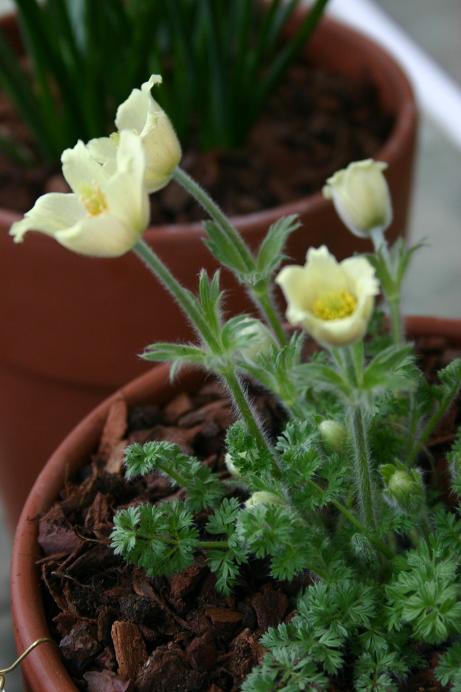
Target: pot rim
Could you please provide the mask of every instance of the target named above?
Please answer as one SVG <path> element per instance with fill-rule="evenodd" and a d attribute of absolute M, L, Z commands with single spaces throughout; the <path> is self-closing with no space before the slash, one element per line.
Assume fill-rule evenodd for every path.
<path fill-rule="evenodd" d="M 20 652 L 37 639 L 49 635 L 41 593 L 40 580 L 35 560 L 38 556 L 36 517 L 50 507 L 69 472 L 75 469 L 81 463 L 83 454 L 88 454 L 96 445 L 110 406 L 121 394 L 130 404 L 143 402 L 157 392 L 157 400 L 163 402 L 179 390 L 192 389 L 203 379 L 204 374 L 197 371 L 188 372 L 174 383 L 170 383 L 168 363 L 156 367 L 132 381 L 105 400 L 86 416 L 68 435 L 50 458 L 37 479 L 27 499 L 18 524 L 14 541 L 11 571 L 11 596 L 16 643 Z M 40 691 L 58 690 L 62 692 L 75 692 L 76 688 L 63 664 L 56 647 L 50 643 L 36 649 L 23 664 L 24 671 L 32 680 L 43 682 L 43 686 L 33 688 L 35 692 Z M 420 316 L 410 316 L 405 319 L 407 327 L 412 336 L 431 336 L 448 338 L 456 345 L 461 346 L 461 319 L 455 319 Z"/>
<path fill-rule="evenodd" d="M 416 129 L 417 117 L 417 108 L 414 91 L 407 76 L 398 62 L 384 46 L 360 31 L 328 15 L 323 17 L 317 31 L 324 31 L 333 36 L 332 44 L 336 45 L 341 36 L 347 36 L 360 47 L 360 53 L 365 53 L 367 63 L 372 62 L 379 67 L 379 72 L 386 75 L 386 80 L 392 84 L 395 92 L 395 121 L 389 137 L 384 144 L 375 154 L 375 159 L 387 162 L 391 169 L 403 142 L 408 141 Z M 233 216 L 232 220 L 242 232 L 250 233 L 262 225 L 268 226 L 275 220 L 283 216 L 296 213 L 301 215 L 309 213 L 317 213 L 319 209 L 326 208 L 330 202 L 324 198 L 321 190 L 278 206 L 264 209 L 244 215 Z M 201 221 L 190 223 L 179 223 L 149 226 L 145 233 L 146 241 L 154 239 L 159 232 L 171 234 L 180 241 L 191 236 L 202 237 L 204 233 Z M 0 207 L 0 222 L 8 226 L 23 217 L 20 213 Z M 0 21 L 0 25 L 12 25 L 15 20 L 14 14 L 4 15 Z M 298 8 L 292 21 L 296 21 L 301 16 L 307 12 L 308 8 Z"/>

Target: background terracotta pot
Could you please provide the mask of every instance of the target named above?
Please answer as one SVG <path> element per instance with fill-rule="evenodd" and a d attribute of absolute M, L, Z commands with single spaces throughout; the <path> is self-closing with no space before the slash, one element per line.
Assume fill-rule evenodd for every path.
<path fill-rule="evenodd" d="M 21 652 L 34 641 L 42 637 L 50 636 L 47 624 L 42 600 L 39 571 L 35 563 L 40 555 L 37 539 L 37 515 L 47 511 L 58 496 L 67 477 L 75 471 L 97 446 L 104 423 L 113 400 L 122 393 L 129 404 L 137 404 L 154 401 L 160 404 L 167 401 L 180 391 L 192 391 L 203 377 L 197 372 L 186 374 L 173 385 L 169 383 L 168 366 L 161 366 L 140 377 L 103 402 L 72 431 L 52 456 L 37 479 L 28 498 L 18 524 L 15 538 L 11 574 L 11 593 L 15 634 L 18 651 Z M 57 648 L 52 644 L 45 644 L 30 655 L 23 666 L 26 681 L 33 692 L 72 692 L 76 690 L 62 663 Z M 407 320 L 408 332 L 413 336 L 432 336 L 446 338 L 451 346 L 461 347 L 461 320 L 453 320 L 422 317 L 412 317 Z"/>
<path fill-rule="evenodd" d="M 3 327 L 0 343 L 0 492 L 11 523 L 15 523 L 30 486 L 47 457 L 74 423 L 103 397 L 144 370 L 146 366 L 136 356 L 148 342 L 188 337 L 185 321 L 162 288 L 155 283 L 133 255 L 114 260 L 92 260 L 72 254 L 45 236 L 32 234 L 22 246 L 14 245 L 6 232 L 18 215 L 0 209 L 0 321 Z M 394 222 L 390 233 L 393 237 L 405 230 L 407 217 L 415 146 L 416 110 L 413 94 L 406 77 L 390 55 L 371 40 L 332 20 L 324 19 L 305 53 L 313 63 L 354 78 L 368 74 L 378 87 L 383 105 L 396 118 L 392 134 L 376 157 L 389 163 L 387 174 L 394 203 Z M 332 206 L 318 193 L 284 206 L 236 219 L 237 224 L 252 247 L 257 247 L 269 225 L 283 214 L 299 213 L 304 226 L 291 237 L 287 255 L 303 263 L 307 247 L 326 243 L 339 258 L 365 249 L 366 245 L 345 231 L 338 220 Z M 146 234 L 147 240 L 187 287 L 194 288 L 200 266 L 212 272 L 216 265 L 204 247 L 200 224 L 152 228 Z M 234 312 L 247 306 L 244 293 L 225 276 L 225 285 L 232 289 L 227 306 Z"/>

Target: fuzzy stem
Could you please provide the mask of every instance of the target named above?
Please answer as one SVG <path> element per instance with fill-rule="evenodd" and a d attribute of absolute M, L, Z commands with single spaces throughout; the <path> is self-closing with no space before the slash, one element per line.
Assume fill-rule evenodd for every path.
<path fill-rule="evenodd" d="M 212 350 L 218 350 L 218 345 L 215 338 L 206 321 L 201 314 L 194 299 L 186 289 L 180 284 L 167 267 L 145 241 L 141 239 L 132 249 L 153 275 L 157 278 L 173 297 L 181 308 L 185 315 L 191 322 L 195 330 L 208 344 Z"/>
<path fill-rule="evenodd" d="M 371 474 L 370 452 L 368 444 L 368 439 L 366 423 L 361 404 L 355 404 L 350 407 L 349 414 L 349 425 L 352 443 L 354 448 L 354 457 L 355 475 L 358 491 L 358 495 L 361 515 L 367 527 L 372 530 L 376 529 L 376 519 L 373 500 L 374 500 L 373 485 Z"/>
<path fill-rule="evenodd" d="M 233 398 L 235 405 L 246 425 L 249 432 L 257 442 L 260 448 L 268 453 L 272 460 L 274 477 L 279 478 L 282 476 L 273 452 L 265 436 L 260 423 L 252 410 L 239 377 L 229 368 L 220 373 Z"/>
<path fill-rule="evenodd" d="M 354 450 L 354 458 L 355 472 L 360 509 L 362 517 L 367 527 L 372 530 L 376 529 L 376 519 L 374 507 L 374 493 L 371 469 L 371 463 L 366 423 L 364 414 L 361 404 L 357 403 L 350 406 L 348 414 L 350 431 Z"/>
<path fill-rule="evenodd" d="M 403 326 L 401 312 L 400 292 L 394 297 L 387 297 L 390 314 L 391 328 L 391 333 L 394 344 L 398 346 L 402 344 L 403 340 Z"/>
<path fill-rule="evenodd" d="M 160 463 L 158 467 L 160 471 L 161 471 L 170 478 L 181 488 L 187 489 L 189 482 L 183 475 L 172 469 L 161 464 Z"/>
<path fill-rule="evenodd" d="M 381 228 L 376 228 L 371 231 L 371 237 L 375 251 L 378 253 L 381 251 L 386 265 L 388 277 L 392 285 L 391 290 L 381 282 L 383 292 L 388 305 L 391 325 L 391 333 L 394 344 L 398 346 L 402 344 L 404 335 L 403 323 L 401 311 L 401 296 L 400 289 L 395 278 L 395 269 L 386 239 Z"/>
<path fill-rule="evenodd" d="M 386 557 L 390 560 L 393 556 L 393 553 L 383 542 L 371 535 L 369 533 L 367 529 L 350 510 L 347 506 L 334 499 L 330 501 L 336 509 L 343 515 L 345 519 L 361 533 L 369 538 L 370 542 Z M 310 480 L 309 484 L 313 486 L 316 490 L 322 492 L 322 488 L 314 481 Z"/>
<path fill-rule="evenodd" d="M 219 226 L 222 231 L 233 244 L 238 251 L 242 260 L 250 272 L 254 268 L 254 259 L 251 252 L 241 237 L 237 230 L 220 208 L 203 188 L 188 174 L 182 169 L 177 167 L 173 174 L 173 179 L 189 193 L 207 213 L 214 222 Z"/>
<path fill-rule="evenodd" d="M 214 541 L 199 541 L 197 545 L 198 548 L 207 550 L 220 549 L 226 550 L 229 548 L 228 541 L 224 540 L 218 540 Z"/>
<path fill-rule="evenodd" d="M 234 246 L 238 253 L 248 273 L 255 271 L 255 260 L 251 251 L 235 227 L 205 190 L 189 175 L 185 171 L 178 167 L 173 174 L 173 179 L 190 194 L 207 213 Z M 264 316 L 282 346 L 287 344 L 287 339 L 281 323 L 267 285 L 261 292 L 256 292 L 251 285 L 247 285 L 250 296 L 258 309 Z"/>
<path fill-rule="evenodd" d="M 349 401 L 347 405 L 347 416 L 354 455 L 354 466 L 360 511 L 363 520 L 368 530 L 375 530 L 377 525 L 374 505 L 375 497 L 371 460 L 368 439 L 368 434 L 366 420 L 358 389 L 358 384 L 362 375 L 356 371 L 357 365 L 351 351 L 351 347 L 346 347 L 342 351 L 346 365 L 346 372 L 350 383 L 357 391 L 353 401 Z"/>
<path fill-rule="evenodd" d="M 252 297 L 255 303 L 259 303 L 258 307 L 261 313 L 265 316 L 268 323 L 276 336 L 280 346 L 284 346 L 288 344 L 288 340 L 285 331 L 284 331 L 278 311 L 274 301 L 268 289 L 266 289 L 265 294 L 258 297 L 256 293 L 252 291 Z"/>
<path fill-rule="evenodd" d="M 419 453 L 431 436 L 445 415 L 458 391 L 458 386 L 454 386 L 448 395 L 441 400 L 437 409 L 426 422 L 418 437 L 414 443 L 408 455 L 406 462 L 408 466 L 412 466 L 414 464 Z"/>

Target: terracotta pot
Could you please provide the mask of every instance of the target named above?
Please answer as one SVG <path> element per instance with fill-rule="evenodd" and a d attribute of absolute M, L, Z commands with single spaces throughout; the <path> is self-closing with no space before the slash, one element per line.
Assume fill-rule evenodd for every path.
<path fill-rule="evenodd" d="M 39 571 L 35 563 L 40 555 L 37 539 L 37 516 L 47 511 L 56 499 L 65 481 L 93 451 L 99 442 L 101 432 L 112 402 L 121 392 L 130 405 L 154 401 L 160 404 L 165 403 L 180 391 L 192 391 L 203 378 L 198 372 L 188 373 L 173 385 L 168 380 L 168 366 L 162 365 L 135 380 L 107 399 L 88 415 L 66 438 L 48 461 L 32 488 L 19 521 L 15 537 L 11 573 L 11 594 L 15 634 L 18 651 L 21 652 L 34 641 L 42 637 L 50 636 L 42 600 Z M 65 670 L 57 649 L 53 644 L 46 644 L 33 652 L 23 664 L 25 678 L 32 692 L 75 692 L 76 688 Z M 461 347 L 461 320 L 454 320 L 423 317 L 412 317 L 407 320 L 407 326 L 412 337 L 425 335 L 447 338 L 450 344 L 457 347 Z"/>
<path fill-rule="evenodd" d="M 147 366 L 135 356 L 150 342 L 188 337 L 188 326 L 170 299 L 132 255 L 115 260 L 92 260 L 72 254 L 47 237 L 33 233 L 22 246 L 14 245 L 6 232 L 19 215 L 0 209 L 0 321 L 4 327 L 0 341 L 0 490 L 11 524 L 15 523 L 30 486 L 47 457 L 74 423 L 87 411 L 109 393 L 145 370 Z M 330 19 L 324 19 L 306 51 L 312 62 L 354 78 L 368 73 L 379 88 L 383 105 L 396 118 L 392 134 L 376 157 L 389 163 L 387 174 L 394 202 L 394 223 L 389 234 L 394 237 L 405 229 L 409 201 L 416 133 L 416 108 L 413 94 L 406 77 L 391 56 L 375 43 L 353 30 Z M 304 225 L 290 239 L 287 255 L 302 264 L 308 246 L 325 243 L 341 258 L 355 251 L 364 251 L 366 244 L 345 231 L 338 220 L 332 206 L 317 193 L 283 206 L 236 219 L 237 224 L 252 247 L 257 247 L 269 225 L 284 214 L 298 213 Z M 204 246 L 200 223 L 152 228 L 146 234 L 147 240 L 186 286 L 194 289 L 200 266 L 212 272 L 217 265 Z M 232 311 L 246 309 L 247 303 L 243 291 L 225 277 L 226 288 L 231 288 L 227 307 Z M 13 471 L 21 467 L 20 477 Z"/>

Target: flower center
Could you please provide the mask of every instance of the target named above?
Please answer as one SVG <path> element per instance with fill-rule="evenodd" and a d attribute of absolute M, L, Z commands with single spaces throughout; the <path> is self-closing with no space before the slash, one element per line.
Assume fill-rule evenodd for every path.
<path fill-rule="evenodd" d="M 346 290 L 340 291 L 332 291 L 324 294 L 316 298 L 311 307 L 311 311 L 315 316 L 327 321 L 344 318 L 350 316 L 354 311 L 357 304 L 357 300 L 353 294 Z"/>
<path fill-rule="evenodd" d="M 95 216 L 99 215 L 108 209 L 107 198 L 97 185 L 84 185 L 80 191 L 80 199 L 87 211 L 91 216 Z"/>

